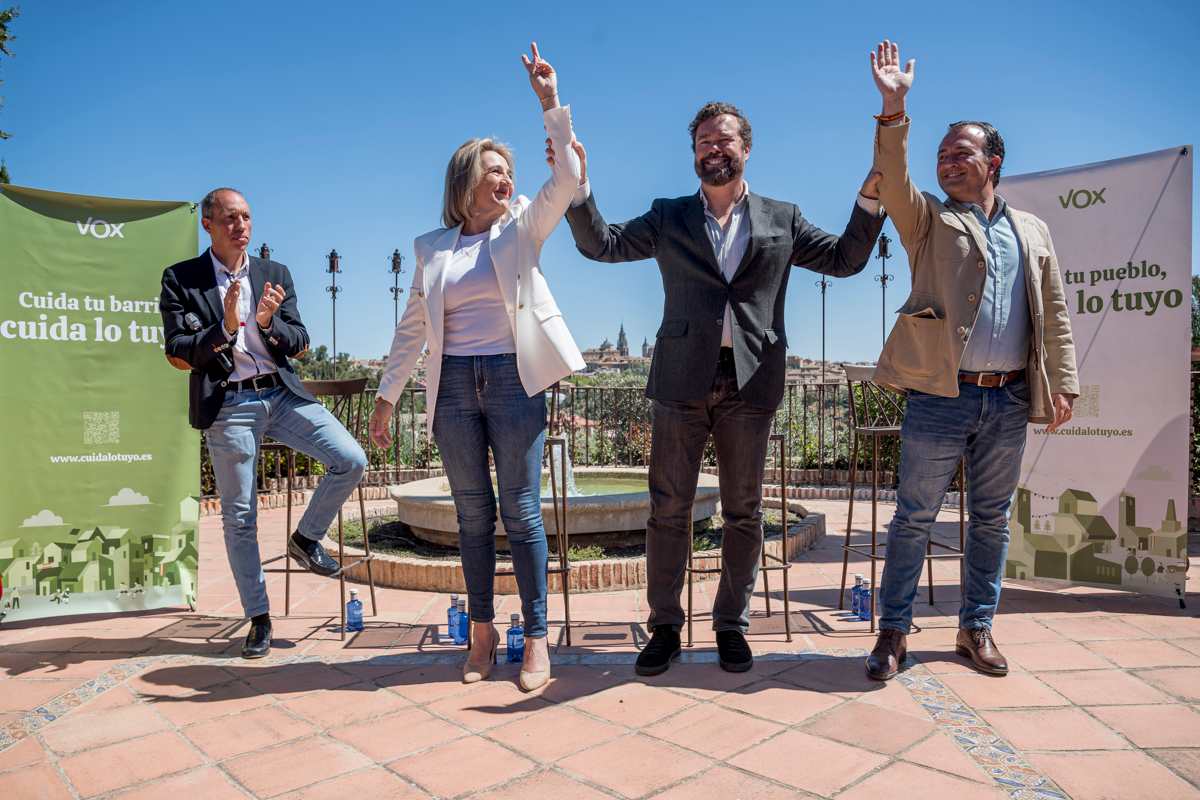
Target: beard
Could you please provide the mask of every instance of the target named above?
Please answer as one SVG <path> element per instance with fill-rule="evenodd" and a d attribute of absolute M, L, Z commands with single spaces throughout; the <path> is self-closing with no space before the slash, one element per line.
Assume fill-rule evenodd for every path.
<path fill-rule="evenodd" d="M 713 159 L 697 159 L 694 164 L 695 171 L 702 183 L 713 186 L 723 186 L 742 177 L 744 170 L 744 160 L 740 157 L 730 157 L 723 156 Z"/>

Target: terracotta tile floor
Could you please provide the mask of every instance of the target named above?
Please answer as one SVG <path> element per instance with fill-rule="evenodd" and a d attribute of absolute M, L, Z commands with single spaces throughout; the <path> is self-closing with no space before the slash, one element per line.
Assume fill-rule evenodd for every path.
<path fill-rule="evenodd" d="M 994 631 L 1014 670 L 1006 679 L 978 675 L 952 653 L 958 597 L 956 570 L 939 565 L 934 605 L 921 587 L 908 669 L 887 685 L 864 677 L 861 660 L 875 637 L 836 610 L 846 503 L 809 500 L 807 507 L 826 516 L 828 535 L 789 568 L 797 634 L 787 643 L 779 623 L 781 581 L 772 576 L 774 618 L 767 622 L 762 591 L 755 596 L 750 640 L 758 658 L 752 672 L 735 675 L 718 670 L 706 616 L 695 625 L 696 644 L 665 675 L 640 679 L 631 668 L 637 652 L 629 637 L 614 640 L 611 626 L 556 651 L 553 682 L 530 696 L 516 688 L 516 666 L 499 664 L 491 681 L 467 686 L 458 681 L 461 647 L 395 644 L 400 626 L 444 620 L 441 595 L 380 588 L 378 615 L 361 637 L 339 640 L 336 584 L 304 574 L 292 581 L 293 618 L 276 620 L 276 646 L 268 660 L 247 663 L 236 656 L 244 631 L 215 516 L 202 519 L 200 608 L 196 614 L 167 611 L 123 617 L 71 618 L 0 626 L 0 798 L 419 798 L 522 799 L 883 797 L 968 798 L 1200 798 L 1200 595 L 1188 594 L 1188 609 L 1152 597 L 1007 585 Z M 571 606 L 578 626 L 642 625 L 646 612 L 641 591 L 578 596 Z M 283 511 L 264 511 L 259 518 L 264 540 L 283 540 Z M 561 601 L 551 597 L 552 638 L 561 632 Z M 272 601 L 282 608 L 283 581 L 270 575 Z M 697 607 L 711 606 L 711 586 L 699 586 Z M 499 613 L 516 606 L 510 598 L 498 598 Z M 881 526 L 892 509 L 882 503 Z"/>

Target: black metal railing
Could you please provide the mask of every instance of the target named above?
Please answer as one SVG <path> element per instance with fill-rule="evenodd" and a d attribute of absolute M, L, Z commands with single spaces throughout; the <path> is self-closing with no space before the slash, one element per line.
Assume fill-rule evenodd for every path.
<path fill-rule="evenodd" d="M 567 439 L 571 463 L 582 466 L 646 466 L 649 461 L 651 436 L 651 403 L 640 386 L 579 386 L 563 383 L 553 407 L 557 409 L 556 427 Z M 845 484 L 852 445 L 848 386 L 844 383 L 823 383 L 789 383 L 775 417 L 772 433 L 788 435 L 789 484 Z M 365 418 L 374 404 L 375 389 L 367 390 L 362 429 L 358 438 L 368 456 L 368 484 L 385 484 L 399 479 L 404 471 L 440 468 L 440 453 L 426 431 L 426 389 L 409 387 L 402 393 L 393 413 L 393 442 L 385 451 L 370 443 Z M 257 483 L 259 492 L 281 491 L 287 481 L 283 455 L 267 452 L 260 460 Z M 295 455 L 296 486 L 307 488 L 324 473 L 321 463 L 300 453 Z M 202 494 L 209 497 L 216 493 L 207 448 L 201 445 Z M 898 450 L 888 450 L 880 455 L 881 484 L 892 484 Z M 716 465 L 715 452 L 710 441 L 702 462 L 708 468 Z M 780 482 L 773 457 L 768 457 L 768 482 Z M 869 468 L 869 453 L 860 456 L 859 468 Z"/>

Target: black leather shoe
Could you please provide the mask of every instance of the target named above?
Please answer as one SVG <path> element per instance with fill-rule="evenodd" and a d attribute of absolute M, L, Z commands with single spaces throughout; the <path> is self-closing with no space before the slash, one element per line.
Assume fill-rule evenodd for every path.
<path fill-rule="evenodd" d="M 906 634 L 898 630 L 892 629 L 881 629 L 878 635 L 876 645 L 866 660 L 867 676 L 874 680 L 883 681 L 889 680 L 897 674 L 906 657 Z"/>
<path fill-rule="evenodd" d="M 336 577 L 340 570 L 338 562 L 328 555 L 320 543 L 296 532 L 289 538 L 288 551 L 290 556 L 297 561 L 300 566 L 316 574 L 328 577 Z"/>
<path fill-rule="evenodd" d="M 655 626 L 650 640 L 638 655 L 635 666 L 635 671 L 638 675 L 649 676 L 661 674 L 669 668 L 671 661 L 679 657 L 681 651 L 680 634 L 669 626 Z"/>
<path fill-rule="evenodd" d="M 748 671 L 753 665 L 753 657 L 752 652 L 743 634 L 737 630 L 716 631 L 716 640 L 720 667 L 727 671 L 737 673 Z"/>
<path fill-rule="evenodd" d="M 251 618 L 250 628 L 242 648 L 241 656 L 245 659 L 257 659 L 268 655 L 271 645 L 271 635 L 272 629 L 269 615 L 264 614 Z"/>

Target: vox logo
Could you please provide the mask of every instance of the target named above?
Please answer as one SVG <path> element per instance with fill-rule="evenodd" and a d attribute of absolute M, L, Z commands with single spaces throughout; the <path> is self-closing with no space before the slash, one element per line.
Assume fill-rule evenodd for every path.
<path fill-rule="evenodd" d="M 1106 203 L 1104 196 L 1107 186 L 1097 189 L 1070 189 L 1066 195 L 1059 195 L 1058 200 L 1063 208 L 1086 209 L 1094 205 Z"/>
<path fill-rule="evenodd" d="M 90 235 L 97 239 L 124 238 L 122 229 L 125 223 L 111 223 L 101 219 L 95 219 L 89 216 L 85 221 L 76 221 L 76 226 L 79 234 L 83 236 Z"/>

